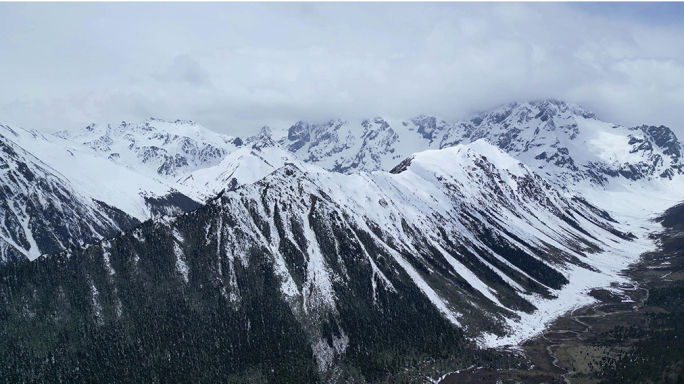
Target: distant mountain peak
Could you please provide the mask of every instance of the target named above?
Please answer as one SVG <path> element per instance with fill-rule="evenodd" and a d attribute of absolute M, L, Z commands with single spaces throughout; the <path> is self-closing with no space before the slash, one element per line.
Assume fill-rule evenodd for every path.
<path fill-rule="evenodd" d="M 173 122 L 176 124 L 178 124 L 195 126 L 198 124 L 195 121 L 191 120 L 182 120 L 178 119 Z"/>
<path fill-rule="evenodd" d="M 272 137 L 272 133 L 271 129 L 267 126 L 263 126 L 257 134 L 253 136 L 247 138 L 248 143 L 249 142 L 259 140 L 263 138 L 270 138 Z"/>
<path fill-rule="evenodd" d="M 241 145 L 241 141 L 229 136 L 219 134 L 205 128 L 190 120 L 176 120 L 172 122 L 157 118 L 151 117 L 138 124 L 134 124 L 123 121 L 118 125 L 98 125 L 92 124 L 83 129 L 58 131 L 54 135 L 89 147 L 102 156 L 144 174 L 155 177 L 177 177 L 200 168 L 217 164 L 227 153 L 231 152 Z"/>
<path fill-rule="evenodd" d="M 574 115 L 581 116 L 585 118 L 595 118 L 595 114 L 591 111 L 579 105 L 558 100 L 554 99 L 547 99 L 543 100 L 535 101 L 529 103 L 543 111 L 550 113 L 560 113 L 569 112 Z"/>
<path fill-rule="evenodd" d="M 505 104 L 490 111 L 482 112 L 469 119 L 451 123 L 434 116 L 422 115 L 398 123 L 381 117 L 368 118 L 357 122 L 335 120 L 322 124 L 311 124 L 300 121 L 290 127 L 287 136 L 278 141 L 282 146 L 305 161 L 336 172 L 351 173 L 360 171 L 391 170 L 412 154 L 428 149 L 443 148 L 470 143 L 483 139 L 507 153 L 539 169 L 545 169 L 548 178 L 562 184 L 589 180 L 593 184 L 604 185 L 614 178 L 631 181 L 656 177 L 668 178 L 684 172 L 679 164 L 682 146 L 672 131 L 665 127 L 645 127 L 629 128 L 600 121 L 593 112 L 579 105 L 551 98 Z"/>

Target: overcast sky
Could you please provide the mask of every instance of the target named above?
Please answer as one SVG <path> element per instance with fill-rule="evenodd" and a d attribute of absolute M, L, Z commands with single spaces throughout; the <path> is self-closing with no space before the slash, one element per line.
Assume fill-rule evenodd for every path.
<path fill-rule="evenodd" d="M 422 114 L 435 115 L 452 122 L 509 102 L 553 98 L 578 103 L 596 112 L 601 119 L 627 125 L 668 124 L 684 139 L 684 5 L 680 3 L 574 3 L 52 3 L 0 3 L 0 121 L 45 131 L 82 127 L 90 123 L 138 122 L 150 117 L 194 120 L 215 131 L 238 135 L 251 134 L 264 125 L 288 126 L 298 120 L 321 122 L 331 118 L 354 119 L 377 116 L 406 119 Z"/>

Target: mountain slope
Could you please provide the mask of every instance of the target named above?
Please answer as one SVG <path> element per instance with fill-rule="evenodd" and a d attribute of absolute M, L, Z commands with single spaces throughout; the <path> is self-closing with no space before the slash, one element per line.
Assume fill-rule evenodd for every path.
<path fill-rule="evenodd" d="M 601 284 L 608 280 L 622 280 L 616 273 L 638 254 L 637 249 L 646 249 L 650 244 L 646 241 L 624 241 L 634 236 L 615 230 L 614 226 L 619 226 L 609 215 L 580 198 L 566 199 L 551 185 L 519 162 L 483 141 L 469 145 L 416 154 L 393 169 L 394 176 L 381 172 L 348 176 L 326 173 L 318 175 L 323 179 L 335 180 L 325 191 L 349 211 L 358 213 L 360 222 L 367 222 L 378 238 L 402 255 L 420 255 L 431 263 L 444 258 L 484 301 L 471 298 L 464 301 L 445 302 L 447 308 L 457 308 L 455 316 L 464 327 L 483 328 L 475 314 L 482 312 L 485 319 L 506 319 L 507 325 L 518 329 L 515 336 L 518 341 L 539 330 L 546 321 L 588 298 L 580 293 L 584 284 Z M 435 289 L 439 296 L 448 297 L 459 290 L 451 284 L 439 283 L 449 287 L 443 290 Z M 488 344 L 509 343 L 511 339 L 488 338 Z M 541 309 L 530 316 L 525 313 L 534 309 L 528 303 Z M 548 292 L 563 300 L 548 300 Z M 436 267 L 430 264 L 426 269 L 431 272 Z M 468 313 L 469 317 L 459 317 L 459 313 Z M 434 274 L 427 279 L 433 285 Z"/>
<path fill-rule="evenodd" d="M 390 173 L 343 175 L 303 164 L 286 164 L 258 182 L 227 191 L 201 208 L 181 216 L 150 221 L 107 242 L 46 257 L 26 265 L 12 266 L 1 272 L 0 355 L 10 368 L 0 373 L 7 380 L 49 380 L 58 377 L 93 381 L 110 374 L 124 381 L 207 380 L 308 382 L 409 380 L 417 366 L 426 366 L 432 377 L 493 358 L 487 351 L 477 351 L 465 337 L 476 337 L 490 345 L 502 342 L 492 335 L 511 336 L 514 326 L 527 328 L 526 336 L 539 330 L 546 318 L 586 300 L 581 293 L 589 286 L 621 280 L 616 271 L 635 257 L 634 251 L 645 243 L 619 231 L 606 213 L 579 200 L 569 200 L 518 161 L 481 140 L 470 145 L 417 154 Z M 43 348 L 32 348 L 34 340 L 43 340 Z M 68 337 L 77 328 L 81 338 Z"/>
<path fill-rule="evenodd" d="M 196 207 L 197 203 L 166 186 L 63 143 L 58 139 L 49 139 L 36 132 L 0 123 L 0 146 L 2 150 L 0 161 L 0 203 L 3 207 L 0 231 L 0 265 L 13 261 L 35 258 L 44 253 L 55 253 L 71 246 L 95 242 L 129 228 L 156 214 L 177 212 Z"/>

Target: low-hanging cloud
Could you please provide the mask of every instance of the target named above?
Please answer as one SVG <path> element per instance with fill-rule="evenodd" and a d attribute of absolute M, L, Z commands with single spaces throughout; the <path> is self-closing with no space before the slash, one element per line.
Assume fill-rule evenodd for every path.
<path fill-rule="evenodd" d="M 188 55 L 184 54 L 175 57 L 169 67 L 154 77 L 161 82 L 174 82 L 187 83 L 193 86 L 210 86 L 209 74 L 193 59 Z"/>
<path fill-rule="evenodd" d="M 684 139 L 684 40 L 684 25 L 672 14 L 684 15 L 684 7 L 674 4 L 659 12 L 643 12 L 644 17 L 624 11 L 628 5 L 594 7 L 568 4 L 376 3 L 234 3 L 6 4 L 0 4 L 0 85 L 0 120 L 46 131 L 84 126 L 91 122 L 139 121 L 151 116 L 169 119 L 192 119 L 213 130 L 239 135 L 252 134 L 262 125 L 285 126 L 301 119 L 317 123 L 332 118 L 355 119 L 376 116 L 406 119 L 425 113 L 453 121 L 508 102 L 554 97 L 583 105 L 605 120 L 627 125 L 668 124 Z"/>

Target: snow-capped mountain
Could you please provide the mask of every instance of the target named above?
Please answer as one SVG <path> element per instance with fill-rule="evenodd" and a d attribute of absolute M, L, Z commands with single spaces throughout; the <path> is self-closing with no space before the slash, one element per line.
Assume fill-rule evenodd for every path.
<path fill-rule="evenodd" d="M 474 346 L 513 345 L 543 330 L 546 323 L 574 307 L 593 301 L 587 290 L 627 281 L 619 272 L 653 246 L 646 234 L 657 225 L 646 221 L 650 213 L 619 211 L 613 192 L 642 199 L 631 187 L 670 192 L 657 205 L 681 197 L 681 144 L 669 128 L 644 126 L 629 128 L 606 123 L 579 106 L 550 100 L 530 103 L 514 103 L 454 125 L 426 115 L 402 122 L 375 117 L 357 123 L 338 120 L 319 125 L 297 122 L 285 132 L 263 128 L 257 135 L 242 139 L 216 134 L 190 122 L 149 119 L 145 123 L 93 126 L 48 137 L 14 127 L 0 125 L 0 159 L 2 256 L 6 262 L 54 251 L 29 263 L 14 263 L 0 272 L 0 357 L 10 369 L 0 371 L 0 381 L 103 381 L 112 376 L 131 382 L 197 381 L 242 382 L 405 382 L 419 377 L 409 372 L 419 361 L 433 379 L 458 364 L 466 367 L 491 357 Z M 72 329 L 79 329 L 79 337 L 63 339 Z"/>
<path fill-rule="evenodd" d="M 241 139 L 215 133 L 192 121 L 178 120 L 170 122 L 159 119 L 151 118 L 139 124 L 123 122 L 118 125 L 100 125 L 92 124 L 82 129 L 73 131 L 68 130 L 57 132 L 55 136 L 83 144 L 91 148 L 101 156 L 117 164 L 123 165 L 150 177 L 158 177 L 168 180 L 173 180 L 195 170 L 217 164 L 226 155 L 242 145 Z"/>
<path fill-rule="evenodd" d="M 433 364 L 445 354 L 457 356 L 469 345 L 464 336 L 477 337 L 487 345 L 495 345 L 502 336 L 522 337 L 538 330 L 549 318 L 587 299 L 578 293 L 604 281 L 620 281 L 617 271 L 636 257 L 645 242 L 619 230 L 608 214 L 584 201 L 564 198 L 554 187 L 523 164 L 483 140 L 470 144 L 415 154 L 390 172 L 344 175 L 303 163 L 287 163 L 259 181 L 228 190 L 202 207 L 186 214 L 149 221 L 108 241 L 40 259 L 21 267 L 21 279 L 9 278 L 1 291 L 5 321 L 0 326 L 28 331 L 48 320 L 57 334 L 81 321 L 85 326 L 79 342 L 107 355 L 107 367 L 125 381 L 148 381 L 169 371 L 177 379 L 186 375 L 252 381 L 257 377 L 294 381 L 377 381 L 403 373 L 416 356 Z M 99 375 L 101 370 L 90 353 L 74 360 L 71 349 L 42 335 L 50 358 L 5 354 L 9 365 L 40 359 L 42 367 L 32 377 Z M 0 342 L 20 352 L 37 334 L 4 332 L 13 336 Z M 137 356 L 122 370 L 117 362 L 131 353 Z M 208 359 L 216 363 L 214 368 L 199 363 Z M 11 369 L 8 378 L 23 371 Z M 59 313 L 54 317 L 30 314 Z M 77 360 L 80 370 L 70 369 Z M 444 374 L 435 368 L 431 375 Z"/>
<path fill-rule="evenodd" d="M 199 205 L 172 188 L 91 154 L 87 151 L 58 138 L 44 136 L 36 131 L 31 131 L 0 123 L 0 145 L 2 152 L 0 159 L 0 201 L 2 218 L 0 228 L 0 264 L 25 259 L 34 259 L 43 253 L 55 253 L 74 245 L 81 245 L 98 241 L 104 237 L 114 236 L 122 230 L 131 228 L 141 221 L 160 214 L 177 213 Z"/>
<path fill-rule="evenodd" d="M 300 121 L 288 129 L 287 136 L 278 140 L 285 148 L 303 160 L 320 166 L 332 171 L 346 173 L 356 171 L 368 171 L 384 169 L 402 159 L 402 155 L 395 152 L 399 136 L 389 125 L 386 121 L 380 118 L 362 120 L 359 126 L 351 125 L 349 122 L 338 120 L 319 125 L 310 124 Z M 413 152 L 403 154 L 405 156 Z"/>
<path fill-rule="evenodd" d="M 263 131 L 258 135 L 247 139 L 242 147 L 224 157 L 218 165 L 197 170 L 177 180 L 192 196 L 202 200 L 206 200 L 214 197 L 224 190 L 232 190 L 241 185 L 254 183 L 272 172 L 288 163 L 301 163 L 296 157 L 283 149 L 273 141 L 268 131 Z"/>
<path fill-rule="evenodd" d="M 672 131 L 666 127 L 645 126 L 630 128 L 600 121 L 592 112 L 578 106 L 552 100 L 533 103 L 511 104 L 488 113 L 484 113 L 469 121 L 459 123 L 443 133 L 438 144 L 441 148 L 485 138 L 491 143 L 555 180 L 569 184 L 585 180 L 597 185 L 604 185 L 614 178 L 632 181 L 646 179 L 669 178 L 682 173 L 680 159 L 682 146 Z"/>
<path fill-rule="evenodd" d="M 342 121 L 332 121 L 326 124 L 316 125 L 299 122 L 291 127 L 280 141 L 283 146 L 303 160 L 333 171 L 348 173 L 359 171 L 390 170 L 399 160 L 426 149 L 446 148 L 461 143 L 470 143 L 483 138 L 537 170 L 543 176 L 560 186 L 585 182 L 597 186 L 604 186 L 611 180 L 631 181 L 670 178 L 683 173 L 681 161 L 682 145 L 670 129 L 663 126 L 643 126 L 630 128 L 601 121 L 591 112 L 579 106 L 553 100 L 509 104 L 493 111 L 480 114 L 472 119 L 451 124 L 430 116 L 421 116 L 408 121 L 389 123 L 381 118 L 362 121 L 360 125 Z"/>

